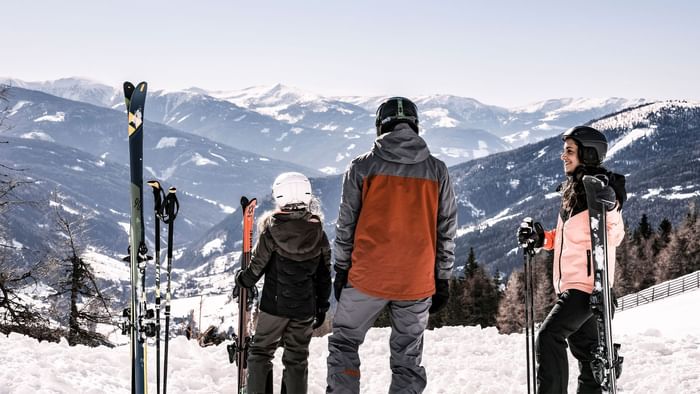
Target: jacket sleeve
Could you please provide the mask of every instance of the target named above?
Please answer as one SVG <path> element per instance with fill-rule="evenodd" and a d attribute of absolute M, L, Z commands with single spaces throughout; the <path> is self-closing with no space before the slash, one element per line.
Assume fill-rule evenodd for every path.
<path fill-rule="evenodd" d="M 443 165 L 443 175 L 440 179 L 440 188 L 437 221 L 436 269 L 436 279 L 450 279 L 455 259 L 454 253 L 457 224 L 457 205 L 452 183 L 446 166 Z"/>
<path fill-rule="evenodd" d="M 332 287 L 331 280 L 330 267 L 331 255 L 329 242 L 325 233 L 323 235 L 323 243 L 321 259 L 317 268 L 315 278 L 317 312 L 324 313 L 330 308 L 329 299 Z"/>
<path fill-rule="evenodd" d="M 347 270 L 351 267 L 351 257 L 354 245 L 354 238 L 357 221 L 362 205 L 362 179 L 358 173 L 357 168 L 354 162 L 345 173 L 343 180 L 340 208 L 336 225 L 336 236 L 334 246 L 335 267 Z"/>
<path fill-rule="evenodd" d="M 265 228 L 260 235 L 257 242 L 252 251 L 251 262 L 249 266 L 241 273 L 239 280 L 244 287 L 253 287 L 263 275 L 272 255 L 274 244 L 274 242 L 269 234 L 269 230 Z"/>

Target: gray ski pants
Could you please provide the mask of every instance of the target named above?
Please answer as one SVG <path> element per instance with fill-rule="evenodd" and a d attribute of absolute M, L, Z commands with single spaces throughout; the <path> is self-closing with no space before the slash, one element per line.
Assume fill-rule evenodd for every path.
<path fill-rule="evenodd" d="M 363 343 L 366 334 L 384 308 L 388 304 L 392 329 L 390 339 L 390 367 L 392 371 L 392 378 L 388 393 L 422 393 L 427 383 L 426 371 L 421 365 L 423 345 L 423 334 L 428 322 L 431 299 L 427 298 L 413 301 L 395 301 L 369 296 L 352 287 L 343 289 L 333 321 L 332 334 L 329 338 L 329 347 L 327 385 L 326 393 L 360 393 L 360 361 L 358 353 L 359 346 Z"/>
<path fill-rule="evenodd" d="M 282 385 L 288 394 L 303 394 L 307 392 L 308 376 L 308 366 L 309 344 L 311 339 L 313 318 L 303 320 L 291 319 L 270 314 L 261 311 L 258 316 L 258 320 L 255 333 L 250 348 L 248 358 L 248 385 L 247 389 L 249 394 L 265 394 L 268 375 L 272 373 L 272 359 L 280 341 L 283 343 L 284 351 L 282 358 L 284 369 L 282 380 Z M 273 390 L 270 386 L 267 390 Z"/>

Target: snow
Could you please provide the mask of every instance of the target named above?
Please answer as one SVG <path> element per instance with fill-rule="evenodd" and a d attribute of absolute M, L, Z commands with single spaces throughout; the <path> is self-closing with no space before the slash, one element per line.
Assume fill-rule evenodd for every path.
<path fill-rule="evenodd" d="M 41 140 L 49 142 L 55 142 L 55 140 L 49 135 L 43 132 L 39 131 L 34 131 L 27 133 L 23 134 L 19 137 L 29 139 L 34 139 Z"/>
<path fill-rule="evenodd" d="M 226 239 L 225 235 L 224 238 L 217 238 L 213 240 L 208 242 L 202 247 L 201 252 L 202 257 L 205 257 L 209 255 L 214 252 L 219 252 L 223 251 L 223 245 Z"/>
<path fill-rule="evenodd" d="M 54 122 L 63 122 L 65 119 L 65 113 L 63 112 L 57 112 L 53 115 L 45 115 L 36 119 L 34 119 L 34 122 L 41 122 L 45 121 Z"/>
<path fill-rule="evenodd" d="M 190 161 L 194 162 L 196 166 L 215 165 L 219 165 L 218 163 L 214 161 L 204 157 L 198 153 L 195 153 L 191 159 L 184 163 L 186 163 Z"/>
<path fill-rule="evenodd" d="M 161 149 L 165 148 L 174 147 L 177 145 L 178 138 L 174 137 L 162 137 L 157 144 L 155 148 L 156 149 Z"/>
<path fill-rule="evenodd" d="M 630 145 L 634 142 L 642 138 L 647 138 L 656 132 L 656 128 L 638 128 L 630 131 L 618 140 L 612 142 L 612 146 L 609 150 L 605 156 L 606 160 L 610 160 L 613 155 L 619 151 Z"/>
<path fill-rule="evenodd" d="M 128 264 L 112 257 L 103 254 L 93 248 L 88 247 L 86 251 L 82 255 L 85 261 L 90 263 L 97 277 L 117 283 L 124 282 L 128 282 L 130 279 L 130 272 Z"/>
<path fill-rule="evenodd" d="M 319 171 L 328 175 L 333 175 L 338 173 L 338 171 L 337 167 L 332 167 L 328 166 L 326 167 L 320 168 Z"/>
<path fill-rule="evenodd" d="M 623 344 L 621 352 L 625 359 L 623 373 L 618 382 L 618 391 L 631 394 L 700 393 L 700 314 L 690 313 L 700 301 L 700 289 L 618 313 L 614 321 L 615 340 Z M 128 392 L 130 387 L 129 346 L 106 348 L 69 347 L 65 340 L 58 344 L 44 343 L 16 334 L 0 337 L 0 366 L 0 387 L 6 393 L 87 393 Z M 478 327 L 447 327 L 426 331 L 423 361 L 429 379 L 425 394 L 438 393 L 523 393 L 526 389 L 524 334 L 500 335 L 495 328 Z M 196 342 L 177 337 L 170 340 L 168 387 L 171 392 L 223 393 L 236 386 L 236 368 L 229 364 L 225 346 L 201 348 Z M 390 382 L 389 354 L 388 345 L 390 328 L 376 328 L 370 330 L 360 350 L 362 379 L 361 393 L 386 393 Z M 200 304 L 202 309 L 201 318 L 205 326 L 218 321 L 233 322 L 229 313 L 233 309 L 226 295 L 187 298 L 173 301 L 173 315 L 183 316 L 193 309 L 196 321 L 200 319 Z M 309 394 L 323 393 L 325 389 L 328 336 L 311 339 L 309 369 Z M 274 374 L 274 392 L 279 392 L 282 369 L 280 347 L 273 362 Z M 148 350 L 150 389 L 155 392 L 155 349 L 152 344 Z M 569 393 L 575 392 L 576 361 L 570 357 Z"/>

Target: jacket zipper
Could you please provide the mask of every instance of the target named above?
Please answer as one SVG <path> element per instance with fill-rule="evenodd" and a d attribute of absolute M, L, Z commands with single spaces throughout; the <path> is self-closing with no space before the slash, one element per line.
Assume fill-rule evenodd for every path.
<path fill-rule="evenodd" d="M 586 251 L 587 255 L 587 274 L 589 278 L 591 275 L 591 250 L 588 250 Z"/>

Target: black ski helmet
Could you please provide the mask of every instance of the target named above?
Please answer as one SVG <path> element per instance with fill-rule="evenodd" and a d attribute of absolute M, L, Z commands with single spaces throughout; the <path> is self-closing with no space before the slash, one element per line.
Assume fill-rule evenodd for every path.
<path fill-rule="evenodd" d="M 576 126 L 566 131 L 562 136 L 563 142 L 568 138 L 572 138 L 576 143 L 578 147 L 578 157 L 582 164 L 588 166 L 599 166 L 605 158 L 608 146 L 607 140 L 603 134 L 596 129 L 589 126 Z"/>
<path fill-rule="evenodd" d="M 377 110 L 375 124 L 378 136 L 387 132 L 393 130 L 394 126 L 400 123 L 406 123 L 417 133 L 419 132 L 418 125 L 419 121 L 418 116 L 418 111 L 416 105 L 408 99 L 403 97 L 391 97 L 382 103 Z"/>

